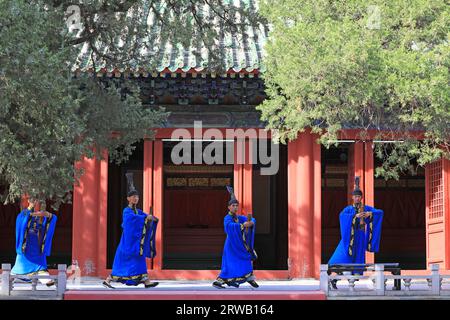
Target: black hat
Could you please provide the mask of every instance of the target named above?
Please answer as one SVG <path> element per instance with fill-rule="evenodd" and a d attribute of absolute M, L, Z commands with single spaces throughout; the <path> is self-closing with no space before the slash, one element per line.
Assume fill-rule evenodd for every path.
<path fill-rule="evenodd" d="M 352 193 L 352 195 L 355 195 L 362 196 L 363 194 L 360 188 L 360 178 L 361 177 L 357 176 L 355 178 L 355 187 Z"/>
<path fill-rule="evenodd" d="M 232 187 L 230 186 L 226 186 L 227 190 L 228 191 L 230 195 L 230 199 L 228 203 L 228 207 L 229 206 L 233 204 L 239 204 L 239 203 L 234 194 L 234 191 Z"/>
<path fill-rule="evenodd" d="M 133 173 L 131 172 L 127 172 L 126 175 L 128 189 L 127 196 L 128 197 L 136 195 L 139 195 L 139 193 L 136 189 L 134 185 L 133 178 Z"/>

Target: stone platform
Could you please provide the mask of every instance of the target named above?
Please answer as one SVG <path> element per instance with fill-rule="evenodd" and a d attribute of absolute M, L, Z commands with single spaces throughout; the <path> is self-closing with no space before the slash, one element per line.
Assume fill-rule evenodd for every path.
<path fill-rule="evenodd" d="M 265 281 L 258 281 L 260 288 L 253 288 L 248 284 L 243 284 L 238 288 L 217 289 L 212 286 L 212 281 L 174 281 L 162 280 L 158 286 L 154 288 L 146 289 L 142 285 L 135 287 L 131 287 L 115 283 L 111 283 L 116 289 L 109 289 L 105 288 L 101 285 L 102 279 L 83 280 L 79 285 L 68 283 L 66 292 L 64 296 L 64 300 L 217 300 L 326 300 L 326 296 L 319 288 L 318 280 Z"/>

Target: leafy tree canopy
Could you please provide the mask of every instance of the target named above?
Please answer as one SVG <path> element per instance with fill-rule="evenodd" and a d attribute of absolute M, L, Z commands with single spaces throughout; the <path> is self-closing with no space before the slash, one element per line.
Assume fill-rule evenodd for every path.
<path fill-rule="evenodd" d="M 383 167 L 377 168 L 377 174 L 387 178 L 398 177 L 399 172 L 410 169 L 414 159 L 421 166 L 443 156 L 449 158 L 450 126 L 449 72 L 450 62 L 449 33 L 450 13 L 448 1 L 436 0 L 376 0 L 368 2 L 361 0 L 334 1 L 330 0 L 262 0 L 260 13 L 268 19 L 271 26 L 270 38 L 265 48 L 266 54 L 265 65 L 267 70 L 263 75 L 267 89 L 268 98 L 259 108 L 268 128 L 278 130 L 281 141 L 291 140 L 307 128 L 321 135 L 321 142 L 328 146 L 336 141 L 341 130 L 347 128 L 359 128 L 361 139 L 365 138 L 369 130 L 375 130 L 379 139 L 390 140 L 395 138 L 404 142 L 390 145 L 387 153 L 387 144 L 377 144 L 376 154 L 384 159 Z"/>
<path fill-rule="evenodd" d="M 82 172 L 74 167 L 74 163 L 84 156 L 102 158 L 105 149 L 111 160 L 121 162 L 129 156 L 133 149 L 133 144 L 146 136 L 152 136 L 151 128 L 159 127 L 168 115 L 163 110 L 142 106 L 137 84 L 124 78 L 107 81 L 84 72 L 74 77 L 81 50 L 87 47 L 91 66 L 100 64 L 110 68 L 128 66 L 133 62 L 135 66 L 144 61 L 146 65 L 157 65 L 159 57 L 149 54 L 141 57 L 140 52 L 151 45 L 148 41 L 153 25 L 159 25 L 161 37 L 174 43 L 183 43 L 194 41 L 207 48 L 210 54 L 211 68 L 219 68 L 220 53 L 214 45 L 219 31 L 212 22 L 222 21 L 223 28 L 231 30 L 240 26 L 230 19 L 238 12 L 248 16 L 250 23 L 256 15 L 245 6 L 236 8 L 220 0 L 137 1 L 109 0 L 66 1 L 60 0 L 0 0 L 0 176 L 1 184 L 8 186 L 3 201 L 13 201 L 25 194 L 41 200 L 53 199 L 56 206 L 70 198 L 70 191 Z M 149 11 L 155 12 L 153 24 L 148 24 Z M 203 12 L 203 8 L 209 8 L 208 16 Z"/>

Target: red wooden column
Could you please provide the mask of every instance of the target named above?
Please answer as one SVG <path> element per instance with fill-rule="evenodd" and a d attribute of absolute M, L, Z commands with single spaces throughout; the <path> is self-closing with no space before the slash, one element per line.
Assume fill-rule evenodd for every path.
<path fill-rule="evenodd" d="M 374 199 L 374 164 L 373 141 L 366 141 L 364 144 L 364 173 L 363 177 L 364 181 L 364 190 L 363 188 L 364 196 L 364 202 L 365 204 L 373 207 L 375 202 Z M 366 263 L 375 263 L 375 257 L 374 253 L 366 252 Z"/>
<path fill-rule="evenodd" d="M 363 200 L 364 204 L 372 206 L 374 205 L 374 167 L 373 150 L 372 148 L 373 142 L 367 142 L 357 141 L 349 148 L 348 179 L 348 203 L 352 204 L 351 194 L 354 188 L 355 175 L 360 177 L 360 187 L 363 193 Z M 366 253 L 366 263 L 374 263 L 374 253 Z"/>
<path fill-rule="evenodd" d="M 321 253 L 322 231 L 322 224 L 321 220 L 322 214 L 322 206 L 321 208 L 322 200 L 321 196 L 322 194 L 322 187 L 321 180 L 322 182 L 321 171 L 321 144 L 316 142 L 320 137 L 317 135 L 313 135 L 313 145 L 314 187 L 314 223 L 313 221 L 314 229 L 314 276 L 317 280 L 320 276 Z"/>
<path fill-rule="evenodd" d="M 107 220 L 107 160 L 100 161 L 96 159 L 89 159 L 85 158 L 75 164 L 76 168 L 84 168 L 84 175 L 79 179 L 79 184 L 74 186 L 73 203 L 73 236 L 72 259 L 77 261 L 83 276 L 103 275 L 106 269 L 106 242 Z"/>
<path fill-rule="evenodd" d="M 243 172 L 242 177 L 243 175 L 243 185 L 242 196 L 243 196 L 242 200 L 243 202 L 242 207 L 242 211 L 244 214 L 253 213 L 253 208 L 252 204 L 253 196 L 252 198 L 253 173 L 253 169 L 252 158 L 257 155 L 252 155 L 252 149 L 253 151 L 252 145 L 258 141 L 253 140 L 249 140 L 245 142 L 246 154 L 246 158 L 245 163 L 242 167 Z"/>
<path fill-rule="evenodd" d="M 303 132 L 298 139 L 298 156 L 299 156 L 297 177 L 298 189 L 298 199 L 300 223 L 300 257 L 301 277 L 311 277 L 314 271 L 313 259 L 314 237 L 313 221 L 314 197 L 313 164 L 312 160 L 313 156 L 312 147 L 312 135 Z"/>
<path fill-rule="evenodd" d="M 153 205 L 153 152 L 154 142 L 150 140 L 144 140 L 144 154 L 143 177 L 143 212 L 149 212 L 149 208 Z M 153 269 L 153 259 L 147 261 L 147 269 Z M 160 214 L 155 212 L 156 216 L 160 217 Z"/>
<path fill-rule="evenodd" d="M 106 270 L 107 264 L 107 216 L 108 184 L 108 157 L 107 153 L 104 153 L 104 160 L 99 161 L 99 172 L 98 191 L 98 212 L 97 210 L 98 218 L 98 252 L 97 265 L 100 273 Z"/>
<path fill-rule="evenodd" d="M 297 196 L 298 192 L 297 187 L 298 165 L 298 140 L 288 142 L 288 262 L 289 278 L 295 278 L 300 277 L 301 271 L 300 272 L 299 257 L 300 253 L 299 246 L 300 231 L 298 227 L 299 225 L 298 198 Z"/>
<path fill-rule="evenodd" d="M 244 161 L 243 156 L 245 151 L 246 143 L 242 141 L 234 141 L 234 177 L 233 188 L 236 198 L 240 201 L 240 205 L 241 213 L 244 209 L 243 195 L 244 193 L 244 166 L 242 162 Z"/>
<path fill-rule="evenodd" d="M 445 256 L 446 256 L 444 265 L 446 270 L 450 270 L 450 160 L 446 159 L 443 159 L 444 179 L 444 201 L 445 205 L 444 210 L 445 210 L 444 214 L 445 220 Z"/>
<path fill-rule="evenodd" d="M 156 256 L 153 260 L 153 269 L 158 270 L 162 270 L 163 244 L 163 226 L 164 222 L 163 205 L 163 141 L 154 141 L 153 158 L 153 206 L 154 214 L 159 217 L 159 221 L 156 236 Z"/>
<path fill-rule="evenodd" d="M 253 185 L 252 177 L 253 173 L 252 156 L 252 144 L 258 141 L 246 140 L 245 142 L 241 141 L 241 142 L 236 141 L 234 145 L 234 184 L 233 188 L 236 197 L 240 203 L 240 214 L 253 213 L 252 204 L 253 199 L 252 194 L 252 183 Z"/>
<path fill-rule="evenodd" d="M 366 141 L 364 144 L 364 194 L 365 204 L 370 206 L 374 206 L 374 166 L 374 162 L 373 141 Z"/>
<path fill-rule="evenodd" d="M 143 212 L 149 212 L 150 206 L 153 206 L 153 154 L 154 142 L 150 140 L 144 140 L 144 157 L 143 180 Z"/>
<path fill-rule="evenodd" d="M 352 198 L 351 194 L 354 189 L 355 176 L 360 176 L 360 188 L 364 193 L 364 183 L 365 185 L 364 176 L 364 142 L 358 141 L 351 145 L 349 149 L 348 170 L 348 203 L 352 203 Z"/>
<path fill-rule="evenodd" d="M 319 228 L 320 218 L 316 218 L 321 207 L 315 208 L 315 203 L 319 202 L 320 194 L 315 194 L 320 182 L 316 182 L 317 177 L 320 177 L 320 172 L 315 174 L 315 168 L 319 167 L 316 162 L 320 155 L 320 151 L 314 147 L 314 136 L 307 132 L 300 134 L 297 139 L 288 143 L 288 223 L 289 261 L 288 259 L 289 275 L 292 278 L 299 278 L 310 277 L 318 275 L 318 270 L 320 263 L 316 265 L 319 260 L 320 250 L 315 250 L 319 245 L 317 241 L 320 234 Z"/>

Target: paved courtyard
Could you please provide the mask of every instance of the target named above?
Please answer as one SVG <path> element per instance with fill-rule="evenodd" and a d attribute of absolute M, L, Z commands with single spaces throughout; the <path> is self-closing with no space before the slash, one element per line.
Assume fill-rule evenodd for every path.
<path fill-rule="evenodd" d="M 407 296 L 384 296 L 380 297 L 368 296 L 325 297 L 324 293 L 320 290 L 320 285 L 318 280 L 313 279 L 265 281 L 258 281 L 260 287 L 256 289 L 247 284 L 243 284 L 238 288 L 229 287 L 225 289 L 217 289 L 211 286 L 211 281 L 187 281 L 161 280 L 157 288 L 145 289 L 143 285 L 132 287 L 117 283 L 113 283 L 116 289 L 107 289 L 102 286 L 103 279 L 94 277 L 86 277 L 77 282 L 68 281 L 64 299 L 69 300 L 107 300 L 111 299 L 116 300 L 128 299 L 133 300 L 202 300 L 206 299 L 219 300 L 251 299 L 258 300 L 321 300 L 328 299 L 332 300 L 343 299 L 353 300 L 372 299 L 388 300 L 411 299 L 450 299 L 450 295 L 437 297 L 416 295 L 412 292 Z M 56 296 L 55 290 L 39 283 L 37 287 L 37 293 L 31 291 L 31 285 L 26 283 L 15 283 L 13 292 L 11 296 L 0 295 L 0 299 L 47 299 L 62 299 Z M 371 280 L 361 280 L 356 283 L 354 291 L 364 291 L 374 288 Z M 414 290 L 428 290 L 428 284 L 424 281 L 414 281 Z M 348 292 L 349 288 L 346 279 L 338 282 L 338 292 Z M 387 282 L 387 291 L 392 290 L 393 283 Z M 443 288 L 450 289 L 450 284 L 445 284 Z"/>

